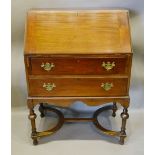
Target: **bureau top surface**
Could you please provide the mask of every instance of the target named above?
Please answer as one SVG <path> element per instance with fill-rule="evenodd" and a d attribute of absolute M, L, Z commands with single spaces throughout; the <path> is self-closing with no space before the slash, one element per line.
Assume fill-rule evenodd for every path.
<path fill-rule="evenodd" d="M 27 15 L 26 27 L 25 34 L 25 45 L 24 50 L 25 54 L 92 54 L 125 53 L 131 53 L 130 28 L 129 30 L 128 10 L 30 10 Z"/>

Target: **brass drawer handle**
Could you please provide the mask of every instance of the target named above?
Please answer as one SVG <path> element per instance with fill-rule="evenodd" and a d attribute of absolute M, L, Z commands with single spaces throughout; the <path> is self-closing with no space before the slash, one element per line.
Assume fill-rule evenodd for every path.
<path fill-rule="evenodd" d="M 115 65 L 115 62 L 110 63 L 109 60 L 107 63 L 103 62 L 102 64 L 102 68 L 103 67 L 108 71 L 112 69 Z"/>
<path fill-rule="evenodd" d="M 103 83 L 102 82 L 101 87 L 106 91 L 110 90 L 113 86 L 113 83 L 111 83 L 105 82 L 107 83 Z"/>
<path fill-rule="evenodd" d="M 45 62 L 47 63 L 44 64 L 43 62 L 41 65 L 42 68 L 44 68 L 44 70 L 49 71 L 56 66 L 52 63 Z"/>
<path fill-rule="evenodd" d="M 54 87 L 55 89 L 56 85 L 54 83 L 50 84 L 52 83 L 46 83 L 48 84 L 44 83 L 43 85 L 43 89 L 44 88 L 48 91 L 52 91 Z"/>

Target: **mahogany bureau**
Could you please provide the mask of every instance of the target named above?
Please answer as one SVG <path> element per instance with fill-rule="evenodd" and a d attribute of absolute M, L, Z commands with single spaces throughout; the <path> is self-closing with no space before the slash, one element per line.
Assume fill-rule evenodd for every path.
<path fill-rule="evenodd" d="M 62 127 L 64 122 L 90 121 L 105 134 L 120 137 L 120 144 L 124 144 L 124 139 L 126 135 L 125 129 L 127 120 L 129 116 L 127 108 L 129 107 L 129 91 L 131 67 L 132 55 L 128 10 L 29 10 L 27 16 L 27 20 L 26 24 L 24 52 L 28 92 L 27 104 L 29 109 L 29 118 L 31 122 L 32 130 L 32 137 L 34 145 L 38 144 L 38 138 L 52 134 Z M 115 117 L 118 103 L 123 107 L 123 111 L 121 114 L 122 123 L 119 131 L 112 131 L 105 128 L 98 121 L 97 116 L 104 110 L 103 107 L 94 112 L 92 118 L 65 118 L 60 109 L 49 106 L 45 106 L 48 104 L 63 107 L 67 107 L 75 101 L 81 101 L 90 106 L 95 106 L 112 102 L 112 116 Z M 41 132 L 37 131 L 35 122 L 36 116 L 33 108 L 38 104 L 40 105 L 39 110 L 41 113 L 41 117 L 44 117 L 46 111 L 52 111 L 56 113 L 59 119 L 57 124 L 54 128 Z"/>

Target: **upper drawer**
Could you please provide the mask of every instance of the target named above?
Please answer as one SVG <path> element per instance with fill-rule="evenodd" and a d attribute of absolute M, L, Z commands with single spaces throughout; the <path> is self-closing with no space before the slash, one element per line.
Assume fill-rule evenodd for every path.
<path fill-rule="evenodd" d="M 29 74 L 38 75 L 100 75 L 119 74 L 128 74 L 129 68 L 130 68 L 129 61 L 129 57 L 127 56 L 122 56 L 118 57 L 104 57 L 100 58 L 96 57 L 30 57 L 29 62 L 30 60 L 30 63 Z"/>

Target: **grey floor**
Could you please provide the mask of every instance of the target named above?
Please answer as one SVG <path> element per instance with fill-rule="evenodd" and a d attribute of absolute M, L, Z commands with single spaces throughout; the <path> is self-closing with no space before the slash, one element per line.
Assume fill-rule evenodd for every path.
<path fill-rule="evenodd" d="M 58 132 L 53 135 L 49 137 L 43 138 L 39 140 L 39 145 L 35 146 L 32 145 L 32 141 L 30 137 L 31 128 L 30 127 L 30 123 L 27 117 L 28 113 L 27 109 L 23 107 L 19 108 L 12 108 L 12 155 L 25 155 L 32 154 L 43 155 L 41 154 L 48 155 L 92 155 L 102 154 L 111 155 L 115 154 L 124 155 L 143 155 L 144 150 L 143 149 L 143 143 L 144 139 L 143 137 L 144 133 L 143 122 L 144 117 L 143 109 L 135 110 L 129 110 L 130 117 L 127 123 L 127 134 L 128 136 L 125 141 L 125 145 L 121 145 L 117 144 L 118 142 L 118 138 L 110 137 L 104 135 L 95 128 L 92 123 L 70 123 L 64 124 L 62 128 Z M 104 127 L 111 129 L 118 130 L 120 129 L 121 119 L 120 120 L 121 107 L 119 107 L 116 118 L 111 117 L 111 111 L 107 111 L 103 113 L 101 113 L 98 119 Z M 81 109 L 78 109 L 78 106 L 74 105 L 68 110 L 62 109 L 66 116 L 71 116 L 74 112 L 74 116 L 78 117 L 83 116 L 83 117 L 91 115 L 95 108 L 87 107 L 83 104 L 83 108 L 80 104 Z M 37 126 L 39 130 L 45 130 L 53 126 L 57 122 L 57 117 L 53 114 L 47 114 L 47 118 L 40 118 L 38 111 L 36 106 L 36 112 L 38 116 L 37 119 Z M 80 110 L 82 109 L 88 109 L 86 110 Z"/>

